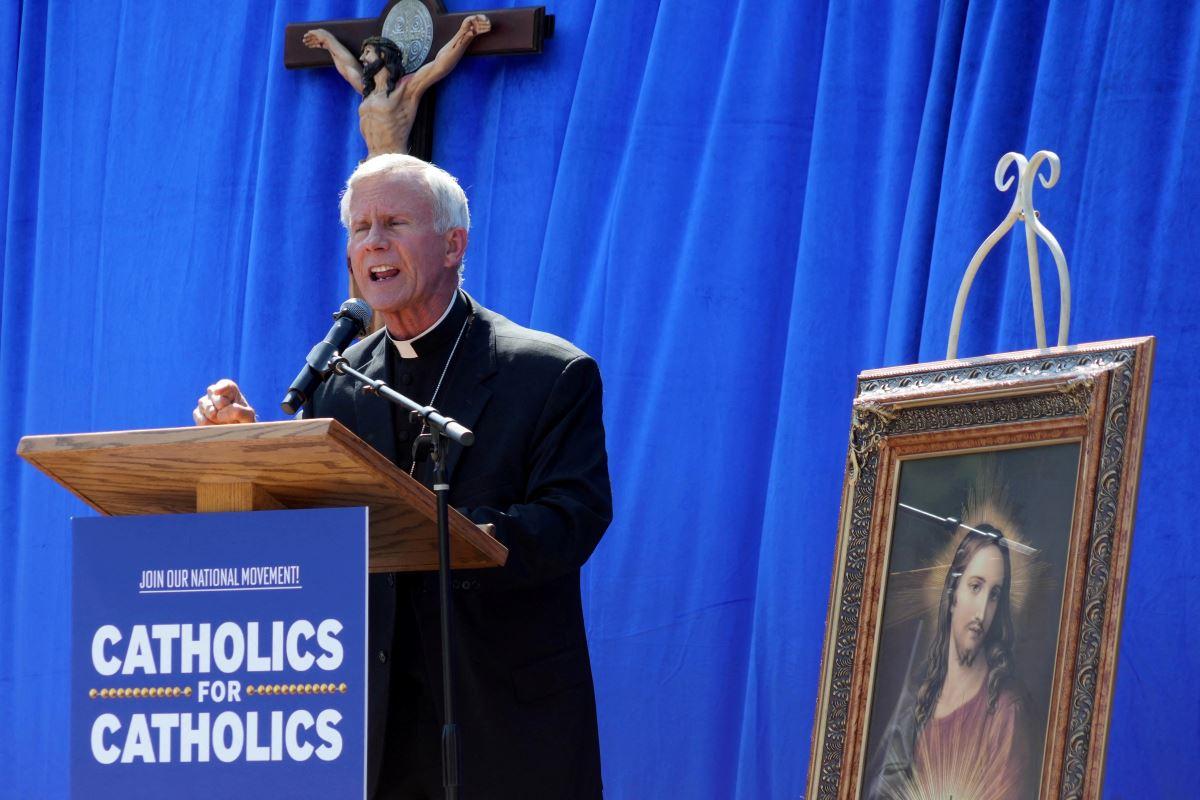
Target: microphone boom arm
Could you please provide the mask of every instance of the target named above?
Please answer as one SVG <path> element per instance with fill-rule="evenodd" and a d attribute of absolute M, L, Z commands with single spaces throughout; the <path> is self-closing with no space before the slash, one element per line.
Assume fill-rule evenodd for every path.
<path fill-rule="evenodd" d="M 328 362 L 330 369 L 338 374 L 349 375 L 363 384 L 365 389 L 407 409 L 417 417 L 425 420 L 431 430 L 442 435 L 463 446 L 471 446 L 474 442 L 474 435 L 472 431 L 451 418 L 441 414 L 432 406 L 423 406 L 391 388 L 384 381 L 373 379 L 349 366 L 347 359 L 339 354 L 335 354 Z"/>

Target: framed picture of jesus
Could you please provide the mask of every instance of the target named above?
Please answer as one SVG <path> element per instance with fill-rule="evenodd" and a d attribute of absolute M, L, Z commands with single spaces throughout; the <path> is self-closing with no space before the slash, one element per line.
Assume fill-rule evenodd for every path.
<path fill-rule="evenodd" d="M 868 371 L 858 377 L 809 771 L 808 797 L 922 800 L 1099 796 L 1154 344 L 1152 337 Z"/>

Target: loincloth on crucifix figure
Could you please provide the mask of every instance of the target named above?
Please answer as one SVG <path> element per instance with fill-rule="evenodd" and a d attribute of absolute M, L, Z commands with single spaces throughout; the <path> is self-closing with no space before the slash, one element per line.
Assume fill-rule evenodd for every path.
<path fill-rule="evenodd" d="M 475 38 L 491 30 L 491 22 L 485 14 L 474 14 L 463 19 L 458 31 L 439 51 L 435 58 L 411 72 L 407 72 L 405 53 L 399 44 L 383 36 L 369 37 L 363 41 L 361 54 L 357 58 L 334 36 L 322 27 L 308 31 L 302 39 L 307 47 L 328 50 L 338 73 L 362 95 L 359 111 L 360 131 L 367 148 L 367 157 L 388 153 L 408 154 L 410 137 L 421 100 L 428 89 L 447 75 L 455 68 Z"/>

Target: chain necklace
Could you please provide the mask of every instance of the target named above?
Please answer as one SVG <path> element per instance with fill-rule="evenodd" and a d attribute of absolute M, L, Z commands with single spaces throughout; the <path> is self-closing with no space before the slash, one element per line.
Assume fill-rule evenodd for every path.
<path fill-rule="evenodd" d="M 475 311 L 472 309 L 464 321 L 446 361 L 440 376 L 436 384 L 428 405 L 433 406 L 459 346 L 475 317 Z M 428 428 L 427 421 L 423 419 L 417 440 L 426 433 Z M 416 460 L 415 456 L 410 465 L 409 477 L 415 477 Z"/>

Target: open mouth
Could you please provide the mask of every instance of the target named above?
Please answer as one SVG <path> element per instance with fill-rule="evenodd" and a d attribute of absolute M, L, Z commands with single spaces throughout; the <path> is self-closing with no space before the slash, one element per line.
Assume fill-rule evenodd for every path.
<path fill-rule="evenodd" d="M 393 266 L 385 265 L 370 268 L 369 277 L 372 282 L 385 281 L 395 277 L 399 274 L 399 270 Z"/>

